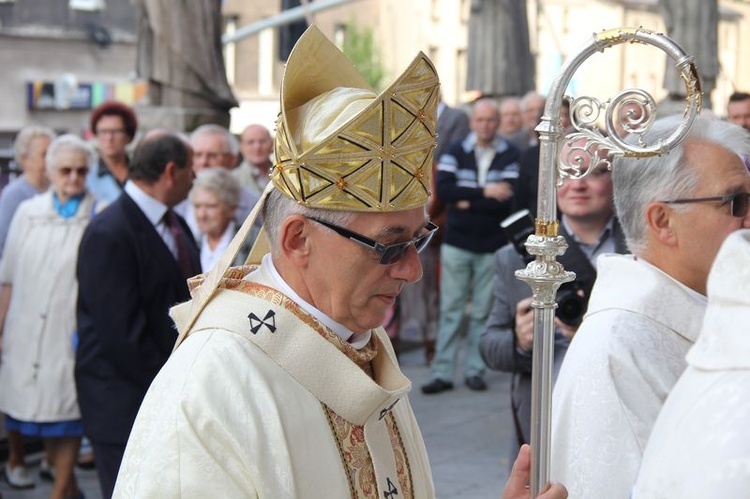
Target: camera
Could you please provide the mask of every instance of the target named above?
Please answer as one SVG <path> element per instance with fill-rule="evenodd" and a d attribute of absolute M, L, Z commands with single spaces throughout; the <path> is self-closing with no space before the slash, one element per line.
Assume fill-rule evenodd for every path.
<path fill-rule="evenodd" d="M 565 324 L 574 327 L 579 326 L 587 309 L 588 299 L 584 294 L 584 290 L 576 281 L 568 283 L 564 283 L 559 289 L 557 293 L 557 302 L 558 306 L 555 312 L 556 316 Z"/>
<path fill-rule="evenodd" d="M 564 324 L 574 327 L 579 326 L 587 308 L 588 300 L 583 287 L 576 281 L 562 284 L 557 293 L 557 302 L 556 315 Z M 506 238 L 514 247 L 517 252 L 523 259 L 526 265 L 535 259 L 526 249 L 525 243 L 529 235 L 534 234 L 534 222 L 528 210 L 524 209 L 512 214 L 501 222 L 500 226 Z"/>

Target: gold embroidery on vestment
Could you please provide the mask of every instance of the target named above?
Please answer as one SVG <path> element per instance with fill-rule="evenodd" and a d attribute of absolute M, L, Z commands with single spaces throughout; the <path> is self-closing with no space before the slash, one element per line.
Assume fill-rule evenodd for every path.
<path fill-rule="evenodd" d="M 230 267 L 218 287 L 233 290 L 259 298 L 284 308 L 295 315 L 298 319 L 332 344 L 365 372 L 370 378 L 374 377 L 372 362 L 378 353 L 378 344 L 374 332 L 368 344 L 359 350 L 354 348 L 288 297 L 276 289 L 251 281 L 243 280 L 245 276 L 257 268 L 253 266 Z M 340 454 L 342 465 L 348 481 L 351 497 L 367 499 L 379 497 L 373 463 L 364 438 L 364 427 L 352 424 L 328 407 L 321 403 Z M 413 490 L 411 472 L 403 441 L 393 414 L 389 412 L 384 419 L 390 437 L 396 463 L 397 479 L 399 483 L 401 499 L 413 499 Z M 198 285 L 203 280 L 195 278 L 190 285 Z"/>

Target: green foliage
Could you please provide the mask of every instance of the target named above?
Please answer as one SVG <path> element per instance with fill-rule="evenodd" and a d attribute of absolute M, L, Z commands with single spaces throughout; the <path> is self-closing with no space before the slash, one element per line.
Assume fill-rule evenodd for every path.
<path fill-rule="evenodd" d="M 374 40 L 374 33 L 372 28 L 364 26 L 362 27 L 358 26 L 352 18 L 347 24 L 343 40 L 342 50 L 353 63 L 357 69 L 375 91 L 380 91 L 382 82 L 385 76 L 385 71 L 380 62 L 379 52 Z"/>

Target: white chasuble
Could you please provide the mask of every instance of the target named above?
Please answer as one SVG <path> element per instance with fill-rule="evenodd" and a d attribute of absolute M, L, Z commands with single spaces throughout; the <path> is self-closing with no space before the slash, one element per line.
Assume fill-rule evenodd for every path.
<path fill-rule="evenodd" d="M 598 259 L 598 276 L 591 295 L 588 311 L 566 354 L 553 393 L 551 479 L 565 484 L 572 499 L 629 499 L 645 446 L 656 418 L 667 396 L 686 366 L 685 355 L 698 336 L 705 309 L 705 302 L 695 293 L 656 268 L 629 255 L 604 255 Z"/>
<path fill-rule="evenodd" d="M 271 285 L 272 281 L 265 269 L 259 269 L 246 281 L 247 266 L 229 270 L 216 294 L 198 318 L 188 337 L 174 352 L 149 389 L 135 423 L 118 477 L 114 497 L 167 499 L 172 497 L 273 498 L 430 498 L 435 496 L 424 444 L 408 400 L 411 384 L 398 368 L 395 355 L 383 329 L 376 330 L 367 346 L 357 351 Z M 188 303 L 176 307 L 175 318 Z"/>

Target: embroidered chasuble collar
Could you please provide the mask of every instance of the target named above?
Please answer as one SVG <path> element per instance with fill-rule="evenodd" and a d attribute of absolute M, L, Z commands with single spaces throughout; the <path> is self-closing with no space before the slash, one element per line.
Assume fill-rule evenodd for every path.
<path fill-rule="evenodd" d="M 323 329 L 330 331 L 324 324 L 288 297 L 276 289 L 270 270 L 264 266 L 257 268 L 247 266 L 231 268 L 222 280 L 216 295 L 191 328 L 191 334 L 206 329 L 227 329 L 252 341 L 297 381 L 338 414 L 357 425 L 365 425 L 368 420 L 375 420 L 392 409 L 396 402 L 411 390 L 411 383 L 398 368 L 395 354 L 385 346 L 388 342 L 387 335 L 382 328 L 374 330 L 370 340 L 378 353 L 371 362 L 373 377 L 368 376 L 355 362 L 341 363 L 342 350 L 319 333 Z M 189 301 L 171 308 L 170 314 L 181 331 L 191 305 Z M 202 283 L 202 275 L 188 281 L 193 289 Z M 252 321 L 248 317 L 251 313 L 258 318 Z M 345 398 L 340 397 L 342 390 L 349 395 Z M 338 365 L 336 370 L 329 369 L 331 365 Z M 294 340 L 289 338 L 288 334 L 295 334 Z M 339 338 L 342 345 L 349 346 Z M 237 310 L 248 310 L 244 314 Z"/>

